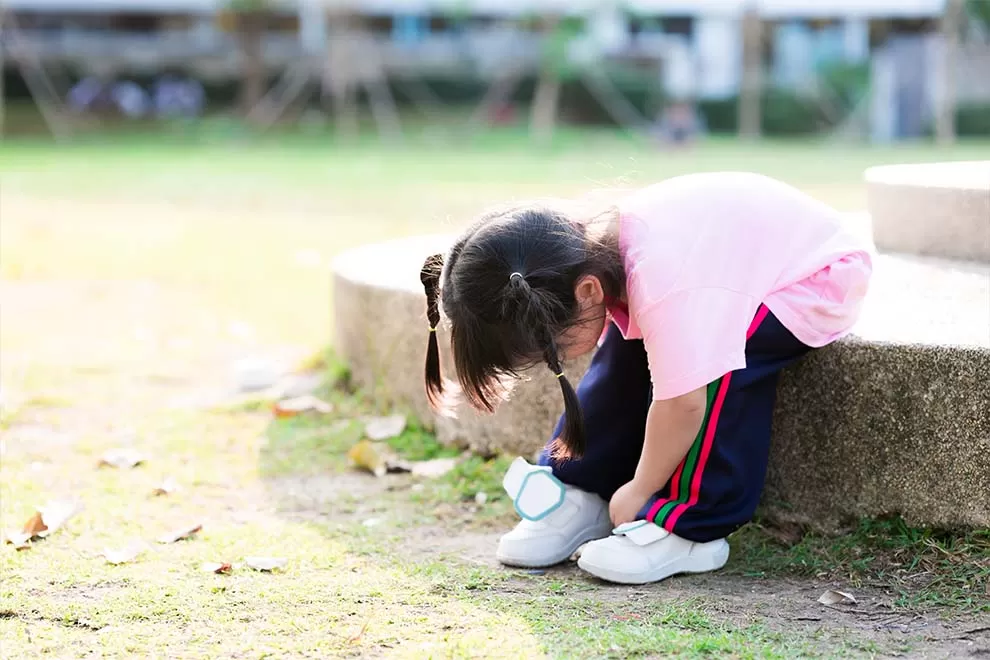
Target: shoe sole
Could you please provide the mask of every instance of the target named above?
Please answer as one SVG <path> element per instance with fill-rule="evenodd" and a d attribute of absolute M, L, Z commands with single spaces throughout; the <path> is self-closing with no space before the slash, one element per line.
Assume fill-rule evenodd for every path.
<path fill-rule="evenodd" d="M 536 559 L 530 558 L 512 557 L 496 551 L 496 559 L 505 566 L 521 568 L 545 568 L 559 564 L 569 559 L 580 547 L 589 542 L 608 537 L 611 533 L 611 525 L 608 525 L 608 530 L 598 525 L 583 529 L 566 548 L 566 552 L 562 551 L 549 557 Z"/>
<path fill-rule="evenodd" d="M 626 573 L 607 567 L 597 566 L 587 561 L 583 555 L 579 560 L 578 564 L 579 568 L 596 577 L 614 583 L 635 585 L 653 583 L 678 574 L 711 572 L 722 568 L 728 560 L 730 550 L 728 542 L 712 543 L 715 547 L 707 548 L 703 546 L 689 556 L 659 567 L 648 573 L 634 574 Z"/>

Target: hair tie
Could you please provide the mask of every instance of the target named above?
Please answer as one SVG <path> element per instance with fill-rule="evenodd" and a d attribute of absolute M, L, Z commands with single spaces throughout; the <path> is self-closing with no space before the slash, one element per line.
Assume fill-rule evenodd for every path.
<path fill-rule="evenodd" d="M 558 379 L 562 378 L 564 375 L 565 374 L 561 371 L 560 373 L 556 373 L 555 376 Z"/>
<path fill-rule="evenodd" d="M 511 281 L 515 278 L 525 279 L 521 273 L 517 272 L 514 272 L 510 274 L 509 279 Z"/>

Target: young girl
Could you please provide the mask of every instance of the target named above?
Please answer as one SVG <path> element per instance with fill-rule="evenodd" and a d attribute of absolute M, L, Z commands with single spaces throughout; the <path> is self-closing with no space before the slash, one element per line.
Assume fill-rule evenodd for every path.
<path fill-rule="evenodd" d="M 505 394 L 507 380 L 534 364 L 545 363 L 561 386 L 565 411 L 536 468 L 562 484 L 563 496 L 540 516 L 524 520 L 500 540 L 496 557 L 507 566 L 543 567 L 564 561 L 586 542 L 577 565 L 588 573 L 618 583 L 649 583 L 677 573 L 716 570 L 724 565 L 730 552 L 725 538 L 751 519 L 759 500 L 767 464 L 777 381 L 780 371 L 809 351 L 846 335 L 856 320 L 871 274 L 871 245 L 843 227 L 838 212 L 783 183 L 754 174 L 724 172 L 680 176 L 632 193 L 608 212 L 589 218 L 548 205 L 525 205 L 487 214 L 465 232 L 446 255 L 429 257 L 422 271 L 431 328 L 426 367 L 427 393 L 436 406 L 445 394 L 435 331 L 440 321 L 440 300 L 449 323 L 453 360 L 460 389 L 477 409 L 492 411 Z M 561 371 L 562 361 L 596 350 L 590 367 L 575 391 Z"/>

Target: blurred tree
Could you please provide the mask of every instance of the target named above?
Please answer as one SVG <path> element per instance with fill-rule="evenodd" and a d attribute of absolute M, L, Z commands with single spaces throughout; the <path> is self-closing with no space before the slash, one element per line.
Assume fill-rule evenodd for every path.
<path fill-rule="evenodd" d="M 573 43 L 583 32 L 583 20 L 575 17 L 563 17 L 551 14 L 544 14 L 536 21 L 543 36 L 543 50 L 538 77 L 538 81 L 531 108 L 531 134 L 537 141 L 545 143 L 551 139 L 556 126 L 559 110 L 559 103 L 562 83 L 580 77 L 580 72 L 572 63 L 570 53 Z"/>
<path fill-rule="evenodd" d="M 539 35 L 541 49 L 535 71 L 536 83 L 530 107 L 531 136 L 537 141 L 546 142 L 552 137 L 558 120 L 561 97 L 582 87 L 581 94 L 590 99 L 616 123 L 628 129 L 646 131 L 649 127 L 636 106 L 630 102 L 616 86 L 612 73 L 606 69 L 604 53 L 586 29 L 587 17 L 583 15 L 540 14 L 524 13 L 513 20 L 517 32 Z M 504 63 L 469 122 L 472 126 L 488 120 L 510 101 L 514 92 L 529 82 L 533 64 L 525 56 L 512 58 L 516 51 L 507 49 Z M 641 90 L 652 86 L 639 84 Z"/>
<path fill-rule="evenodd" d="M 743 69 L 739 108 L 739 129 L 741 137 L 750 139 L 759 137 L 761 129 L 762 56 L 762 22 L 755 5 L 747 6 L 742 21 L 743 43 Z"/>
<path fill-rule="evenodd" d="M 941 144 L 950 144 L 955 141 L 956 131 L 955 123 L 956 107 L 956 73 L 960 35 L 966 9 L 964 0 L 948 0 L 941 20 L 942 48 L 940 61 L 941 73 L 938 77 L 940 89 L 936 97 L 935 120 L 936 140 Z"/>
<path fill-rule="evenodd" d="M 987 0 L 966 0 L 965 11 L 969 17 L 983 24 L 986 29 L 990 29 L 990 2 Z"/>
<path fill-rule="evenodd" d="M 242 114 L 246 117 L 261 101 L 264 95 L 266 86 L 266 69 L 264 60 L 263 43 L 268 21 L 274 5 L 274 0 L 228 0 L 226 16 L 220 18 L 235 32 L 242 56 L 240 107 Z"/>
<path fill-rule="evenodd" d="M 394 99 L 389 88 L 387 66 L 382 52 L 368 24 L 367 17 L 362 14 L 354 0 L 323 0 L 328 12 L 330 31 L 328 42 L 327 62 L 324 68 L 324 89 L 329 92 L 333 104 L 337 135 L 346 139 L 355 137 L 359 131 L 358 96 L 362 89 L 366 93 L 370 109 L 380 134 L 388 139 L 401 139 L 401 125 Z"/>
<path fill-rule="evenodd" d="M 329 3 L 328 14 L 330 29 L 325 70 L 324 88 L 329 94 L 332 104 L 336 131 L 339 137 L 349 139 L 357 135 L 359 127 L 357 100 L 358 90 L 358 83 L 355 69 L 353 40 L 355 39 L 354 31 L 359 20 L 344 3 Z"/>
<path fill-rule="evenodd" d="M 466 63 L 472 59 L 472 50 L 468 33 L 473 13 L 469 0 L 451 0 L 448 4 L 444 4 L 438 11 L 438 15 L 447 21 L 449 28 L 455 39 L 455 43 L 460 52 L 461 57 Z"/>

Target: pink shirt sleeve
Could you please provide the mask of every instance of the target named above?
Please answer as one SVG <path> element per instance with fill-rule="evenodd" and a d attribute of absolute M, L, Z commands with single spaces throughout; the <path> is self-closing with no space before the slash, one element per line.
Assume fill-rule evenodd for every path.
<path fill-rule="evenodd" d="M 759 303 L 751 296 L 725 288 L 697 288 L 676 291 L 654 302 L 648 303 L 637 311 L 636 322 L 642 334 L 652 379 L 654 400 L 666 400 L 680 396 L 707 385 L 730 372 L 745 367 L 745 334 L 728 330 L 747 326 L 756 313 Z"/>

